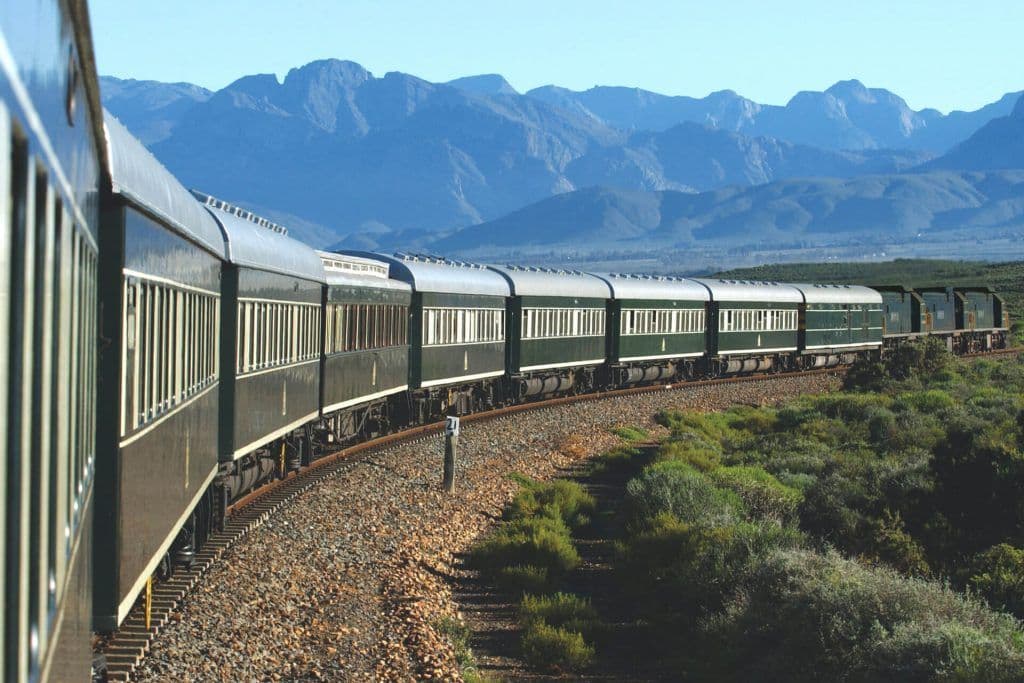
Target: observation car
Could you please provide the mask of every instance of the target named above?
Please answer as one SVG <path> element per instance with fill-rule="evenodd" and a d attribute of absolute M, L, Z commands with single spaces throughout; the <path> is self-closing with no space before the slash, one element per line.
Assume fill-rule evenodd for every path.
<path fill-rule="evenodd" d="M 607 283 L 596 277 L 582 272 L 517 266 L 488 266 L 506 280 L 510 289 L 506 312 L 507 346 L 507 370 L 511 396 L 521 398 L 573 391 L 582 392 L 595 390 L 599 382 L 598 371 L 606 359 L 606 302 L 611 294 Z"/>
<path fill-rule="evenodd" d="M 711 291 L 705 286 L 692 280 L 675 277 L 621 274 L 600 275 L 611 287 L 609 338 L 610 342 L 609 361 L 613 383 L 617 386 L 646 382 L 695 377 L 699 373 L 707 348 L 707 310 Z"/>
<path fill-rule="evenodd" d="M 834 366 L 844 362 L 853 362 L 856 351 L 879 351 L 882 344 L 882 296 L 876 291 L 866 287 L 849 285 L 792 284 L 803 296 L 804 302 L 801 308 L 800 349 L 806 365 L 813 367 Z"/>
<path fill-rule="evenodd" d="M 708 363 L 711 374 L 722 374 L 787 368 L 791 363 L 790 356 L 799 348 L 799 310 L 803 300 L 803 294 L 792 285 L 769 282 L 697 278 L 693 280 L 706 287 L 710 294 L 708 321 Z"/>
<path fill-rule="evenodd" d="M 225 254 L 223 238 L 216 222 L 151 154 L 109 113 L 105 118 L 109 154 L 110 184 L 104 191 L 101 233 L 100 290 L 102 306 L 101 335 L 106 341 L 100 352 L 99 417 L 96 518 L 108 531 L 95 537 L 95 619 L 98 630 L 109 631 L 120 625 L 152 574 L 167 578 L 176 563 L 189 562 L 210 531 L 213 512 L 212 483 L 218 471 L 217 431 L 219 402 L 218 354 L 221 269 Z"/>
<path fill-rule="evenodd" d="M 0 343 L 0 547 L 4 548 L 0 577 L 0 677 L 10 682 L 84 680 L 90 676 L 91 566 L 95 462 L 96 316 L 99 178 L 104 171 L 102 118 L 85 2 L 5 3 L 0 12 Z"/>
<path fill-rule="evenodd" d="M 412 294 L 410 284 L 388 278 L 388 265 L 376 260 L 319 251 L 326 277 L 324 354 L 321 405 L 324 424 L 332 435 L 343 441 L 385 433 L 408 418 L 408 404 L 403 393 L 409 387 L 409 313 Z"/>
<path fill-rule="evenodd" d="M 390 277 L 412 286 L 410 333 L 410 402 L 413 421 L 422 423 L 450 411 L 462 414 L 502 404 L 505 398 L 504 382 L 506 343 L 505 317 L 506 299 L 510 294 L 509 284 L 500 274 L 484 266 L 432 256 L 398 254 L 390 256 L 365 252 L 344 251 L 344 255 L 367 258 L 388 265 Z"/>
<path fill-rule="evenodd" d="M 223 491 L 221 507 L 275 475 L 280 476 L 312 461 L 311 422 L 320 415 L 321 310 L 325 277 L 321 259 L 313 249 L 288 237 L 285 228 L 221 200 L 193 191 L 222 229 L 227 253 L 222 275 L 221 350 L 220 358 L 221 388 L 219 443 L 220 467 L 219 482 Z"/>

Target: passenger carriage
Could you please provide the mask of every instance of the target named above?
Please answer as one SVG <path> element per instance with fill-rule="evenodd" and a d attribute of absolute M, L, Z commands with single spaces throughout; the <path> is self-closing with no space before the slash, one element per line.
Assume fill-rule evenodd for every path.
<path fill-rule="evenodd" d="M 803 294 L 791 285 L 769 282 L 698 278 L 693 280 L 706 287 L 710 295 L 708 322 L 708 355 L 709 369 L 712 374 L 725 374 L 787 368 L 792 362 L 792 356 L 799 348 L 799 310 L 803 300 Z"/>
<path fill-rule="evenodd" d="M 883 315 L 883 300 L 881 294 L 870 288 L 853 285 L 792 284 L 802 294 L 804 300 L 801 310 L 799 345 L 804 367 L 829 367 L 854 361 L 856 355 L 866 352 L 878 353 L 882 345 Z"/>
<path fill-rule="evenodd" d="M 326 277 L 324 361 L 321 411 L 324 423 L 332 437 L 344 441 L 386 433 L 407 420 L 408 404 L 403 393 L 409 386 L 409 322 L 412 293 L 410 284 L 388 278 L 388 266 L 380 261 L 319 251 Z"/>
<path fill-rule="evenodd" d="M 462 414 L 501 404 L 505 401 L 504 381 L 506 344 L 505 307 L 510 288 L 504 277 L 484 266 L 430 256 L 400 254 L 389 256 L 366 252 L 340 252 L 346 255 L 368 258 L 387 265 L 390 277 L 409 284 L 412 288 L 409 334 L 410 346 L 410 403 L 413 421 L 420 422 L 448 413 Z"/>
<path fill-rule="evenodd" d="M 325 279 L 322 261 L 314 250 L 288 236 L 285 228 L 215 198 L 195 192 L 222 229 L 228 253 L 222 276 L 221 353 L 220 357 L 221 389 L 219 442 L 221 506 L 275 476 L 282 476 L 313 460 L 311 424 L 320 414 L 321 310 Z"/>
<path fill-rule="evenodd" d="M 111 115 L 105 120 L 110 160 L 110 188 L 105 196 L 101 232 L 101 295 L 106 303 L 101 323 L 104 340 L 100 360 L 97 516 L 111 531 L 95 537 L 95 611 L 97 628 L 106 631 L 119 626 L 152 574 L 169 575 L 175 562 L 187 562 L 210 530 L 212 515 L 211 485 L 218 469 L 217 436 L 219 401 L 218 363 L 221 268 L 225 254 L 223 238 L 216 222 L 157 160 Z"/>
<path fill-rule="evenodd" d="M 489 266 L 507 281 L 510 289 L 506 315 L 507 343 L 507 369 L 511 395 L 520 399 L 557 393 L 592 391 L 599 385 L 598 371 L 606 359 L 606 303 L 611 293 L 607 283 L 595 276 L 576 271 L 514 266 Z"/>
<path fill-rule="evenodd" d="M 610 286 L 613 299 L 609 302 L 610 322 L 610 336 L 609 365 L 615 386 L 695 377 L 702 367 L 707 345 L 707 308 L 710 301 L 710 293 L 707 287 L 695 281 L 676 277 L 620 274 L 600 275 Z"/>
<path fill-rule="evenodd" d="M 5 548 L 0 574 L 0 678 L 11 682 L 86 680 L 90 671 L 91 571 L 95 459 L 96 317 L 99 179 L 104 170 L 101 112 L 85 3 L 74 0 L 60 3 L 44 1 L 6 5 L 0 11 L 0 209 L 0 409 L 0 547 Z"/>

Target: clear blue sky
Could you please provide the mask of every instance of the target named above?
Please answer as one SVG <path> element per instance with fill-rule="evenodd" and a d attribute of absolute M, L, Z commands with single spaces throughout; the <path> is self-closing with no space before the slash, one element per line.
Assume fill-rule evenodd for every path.
<path fill-rule="evenodd" d="M 821 90 L 840 79 L 857 78 L 872 87 L 885 87 L 904 97 L 913 108 L 974 109 L 1010 91 L 1024 89 L 1024 0 L 675 0 L 519 0 L 499 2 L 484 0 L 176 0 L 90 0 L 100 73 L 122 77 L 193 82 L 215 90 L 248 73 L 274 73 L 283 78 L 289 69 L 319 58 L 334 57 L 358 61 L 377 75 L 400 70 L 435 82 L 478 73 L 501 73 L 520 91 L 551 83 L 579 90 L 598 84 L 635 86 L 669 94 L 699 96 L 728 87 L 759 102 L 782 104 L 799 90 Z"/>

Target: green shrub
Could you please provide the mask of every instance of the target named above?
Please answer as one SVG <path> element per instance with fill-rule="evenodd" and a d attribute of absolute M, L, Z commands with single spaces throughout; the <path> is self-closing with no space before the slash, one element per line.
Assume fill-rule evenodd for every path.
<path fill-rule="evenodd" d="M 520 608 L 520 619 L 524 626 L 540 621 L 554 627 L 580 633 L 586 638 L 591 638 L 599 625 L 598 617 L 589 600 L 575 595 L 560 592 L 549 596 L 524 596 Z"/>
<path fill-rule="evenodd" d="M 556 673 L 577 672 L 589 666 L 593 660 L 595 649 L 586 643 L 582 634 L 556 627 L 538 621 L 528 624 L 521 639 L 521 645 L 524 659 L 528 664 L 537 669 Z"/>
<path fill-rule="evenodd" d="M 896 406 L 901 409 L 934 414 L 951 408 L 954 404 L 954 399 L 948 392 L 940 389 L 928 389 L 923 391 L 907 392 L 898 395 Z"/>
<path fill-rule="evenodd" d="M 930 572 L 923 546 L 906 532 L 904 523 L 899 513 L 892 514 L 887 510 L 880 519 L 873 521 L 873 537 L 871 541 L 871 551 L 874 557 L 906 574 L 918 576 L 927 576 Z"/>
<path fill-rule="evenodd" d="M 743 515 L 743 503 L 735 493 L 718 489 L 704 476 L 686 463 L 667 461 L 650 466 L 627 483 L 622 507 L 627 527 L 636 529 L 641 528 L 661 514 L 666 513 L 688 523 L 710 525 L 725 524 Z"/>
<path fill-rule="evenodd" d="M 621 585 L 629 587 L 643 603 L 651 620 L 686 623 L 708 610 L 717 608 L 725 597 L 762 558 L 781 548 L 792 548 L 800 545 L 801 537 L 796 530 L 768 522 L 755 524 L 745 522 L 709 528 L 685 523 L 668 514 L 661 514 L 653 520 L 647 529 L 632 536 L 623 543 L 617 568 L 622 577 Z"/>
<path fill-rule="evenodd" d="M 706 622 L 711 641 L 726 644 L 720 651 L 709 649 L 707 678 L 786 680 L 1014 681 L 1024 679 L 1024 635 L 1015 619 L 994 612 L 940 584 L 901 576 L 898 572 L 883 568 L 866 568 L 833 553 L 822 554 L 805 551 L 787 551 L 774 554 L 758 565 L 722 612 Z"/>
<path fill-rule="evenodd" d="M 780 481 L 760 467 L 742 466 L 720 467 L 709 475 L 715 485 L 733 491 L 741 498 L 753 518 L 772 518 L 784 523 L 796 522 L 799 505 L 804 498 L 800 490 L 783 485 Z"/>
<path fill-rule="evenodd" d="M 644 441 L 650 438 L 647 431 L 639 427 L 631 426 L 625 426 L 613 429 L 612 433 L 618 436 L 628 442 Z"/>
<path fill-rule="evenodd" d="M 664 442 L 658 449 L 654 462 L 675 461 L 685 463 L 702 472 L 707 472 L 718 467 L 721 461 L 721 456 L 717 450 L 699 445 L 693 440 L 680 440 L 675 439 Z"/>
<path fill-rule="evenodd" d="M 727 423 L 732 429 L 741 430 L 756 435 L 772 433 L 777 428 L 778 418 L 775 409 L 767 407 L 736 406 L 725 412 Z"/>
<path fill-rule="evenodd" d="M 972 575 L 969 580 L 969 585 L 987 600 L 995 608 L 1011 612 L 1018 617 L 1024 617 L 1024 550 L 1003 543 L 992 547 L 976 556 L 972 564 Z"/>
<path fill-rule="evenodd" d="M 539 482 L 527 480 L 522 484 L 523 488 L 506 508 L 504 515 L 506 520 L 517 520 L 542 515 L 561 520 L 570 528 L 582 528 L 589 520 L 589 516 L 597 506 L 594 500 L 577 482 L 557 479 L 550 482 Z"/>
<path fill-rule="evenodd" d="M 489 537 L 475 547 L 469 557 L 469 566 L 495 576 L 501 568 L 517 566 L 530 566 L 546 570 L 548 579 L 553 579 L 579 566 L 580 558 L 570 538 L 568 529 L 561 519 L 540 516 L 513 520 L 502 525 Z"/>
<path fill-rule="evenodd" d="M 621 446 L 613 449 L 591 460 L 590 471 L 592 475 L 601 475 L 616 476 L 638 470 L 647 463 L 648 458 L 643 457 L 648 451 L 628 446 Z"/>
<path fill-rule="evenodd" d="M 549 592 L 552 588 L 552 582 L 547 568 L 530 565 L 514 565 L 498 568 L 494 577 L 495 583 L 504 591 L 511 594 L 539 594 Z"/>

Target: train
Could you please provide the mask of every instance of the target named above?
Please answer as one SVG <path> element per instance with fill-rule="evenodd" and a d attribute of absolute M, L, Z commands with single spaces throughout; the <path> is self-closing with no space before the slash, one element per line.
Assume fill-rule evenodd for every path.
<path fill-rule="evenodd" d="M 114 117 L 102 109 L 85 2 L 24 2 L 0 11 L 0 259 L 0 492 L 0 544 L 3 548 L 0 670 L 7 681 L 87 680 L 95 672 L 90 637 L 116 630 L 152 581 L 165 581 L 192 563 L 233 502 L 349 444 L 439 419 L 552 397 L 731 375 L 838 367 L 922 336 L 938 336 L 957 354 L 1007 346 L 1009 321 L 1004 301 L 992 288 L 828 285 L 591 272 L 524 265 L 485 265 L 431 255 L 319 251 L 289 237 L 287 228 L 214 196 L 186 188 Z"/>

